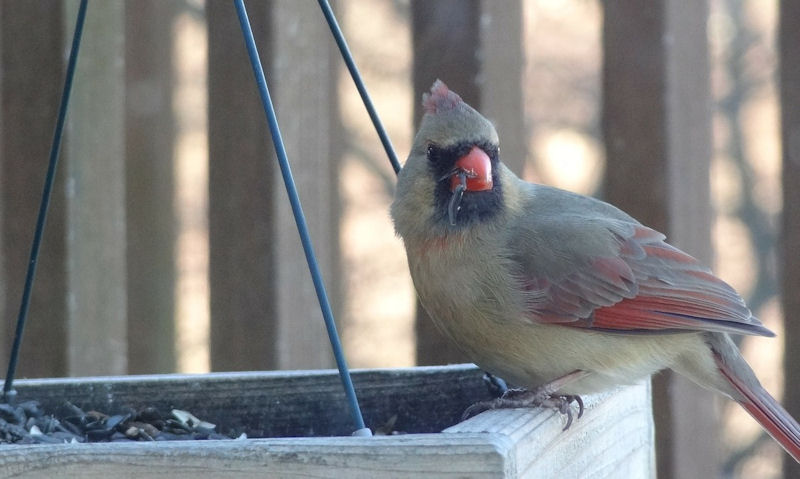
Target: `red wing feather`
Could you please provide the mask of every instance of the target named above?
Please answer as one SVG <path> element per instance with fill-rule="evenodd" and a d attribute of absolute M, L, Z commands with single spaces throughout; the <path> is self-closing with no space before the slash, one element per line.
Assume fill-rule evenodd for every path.
<path fill-rule="evenodd" d="M 731 287 L 716 277 L 693 257 L 664 242 L 664 235 L 638 224 L 627 238 L 619 237 L 619 256 L 595 258 L 585 267 L 555 282 L 531 280 L 528 288 L 535 300 L 531 301 L 531 310 L 534 320 L 576 327 L 623 333 L 650 333 L 687 331 L 717 331 L 741 334 L 774 335 L 753 316 L 740 297 Z"/>

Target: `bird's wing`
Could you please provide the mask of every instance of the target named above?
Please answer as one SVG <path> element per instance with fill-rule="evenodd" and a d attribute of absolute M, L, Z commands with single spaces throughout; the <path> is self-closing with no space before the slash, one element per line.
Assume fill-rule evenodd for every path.
<path fill-rule="evenodd" d="M 557 241 L 542 246 L 541 237 L 553 237 L 546 230 L 521 236 L 523 243 L 534 241 L 536 245 L 527 247 L 518 240 L 514 250 L 525 252 L 515 254 L 515 259 L 521 266 L 521 275 L 526 297 L 526 306 L 532 321 L 620 333 L 659 333 L 689 331 L 711 331 L 770 336 L 774 335 L 756 319 L 733 288 L 715 276 L 693 257 L 666 243 L 662 234 L 639 224 L 618 219 L 596 220 L 577 216 L 563 215 L 552 221 L 550 227 L 558 230 Z M 590 235 L 582 239 L 573 235 Z"/>

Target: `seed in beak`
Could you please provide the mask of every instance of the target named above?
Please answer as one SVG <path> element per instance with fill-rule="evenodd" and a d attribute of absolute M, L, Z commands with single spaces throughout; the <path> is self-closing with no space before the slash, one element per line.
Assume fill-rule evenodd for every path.
<path fill-rule="evenodd" d="M 455 187 L 452 191 L 452 195 L 448 207 L 448 218 L 451 225 L 455 226 L 458 212 L 460 209 L 460 204 L 464 191 L 468 189 L 467 185 L 468 179 L 467 172 L 461 171 L 451 177 L 453 182 L 457 183 Z"/>

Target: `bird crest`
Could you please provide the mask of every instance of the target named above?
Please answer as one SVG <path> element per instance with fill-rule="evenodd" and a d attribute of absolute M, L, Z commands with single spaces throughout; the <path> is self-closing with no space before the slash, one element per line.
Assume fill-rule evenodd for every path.
<path fill-rule="evenodd" d="M 449 89 L 445 83 L 437 79 L 431 88 L 430 93 L 423 94 L 423 106 L 426 113 L 435 114 L 454 109 L 463 101 L 459 95 Z"/>

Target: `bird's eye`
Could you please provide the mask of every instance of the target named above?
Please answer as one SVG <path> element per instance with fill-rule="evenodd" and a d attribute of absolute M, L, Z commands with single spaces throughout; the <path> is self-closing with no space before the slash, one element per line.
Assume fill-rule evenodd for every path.
<path fill-rule="evenodd" d="M 441 149 L 435 145 L 431 144 L 427 146 L 427 157 L 429 161 L 433 162 L 437 162 L 439 159 L 441 155 Z"/>

